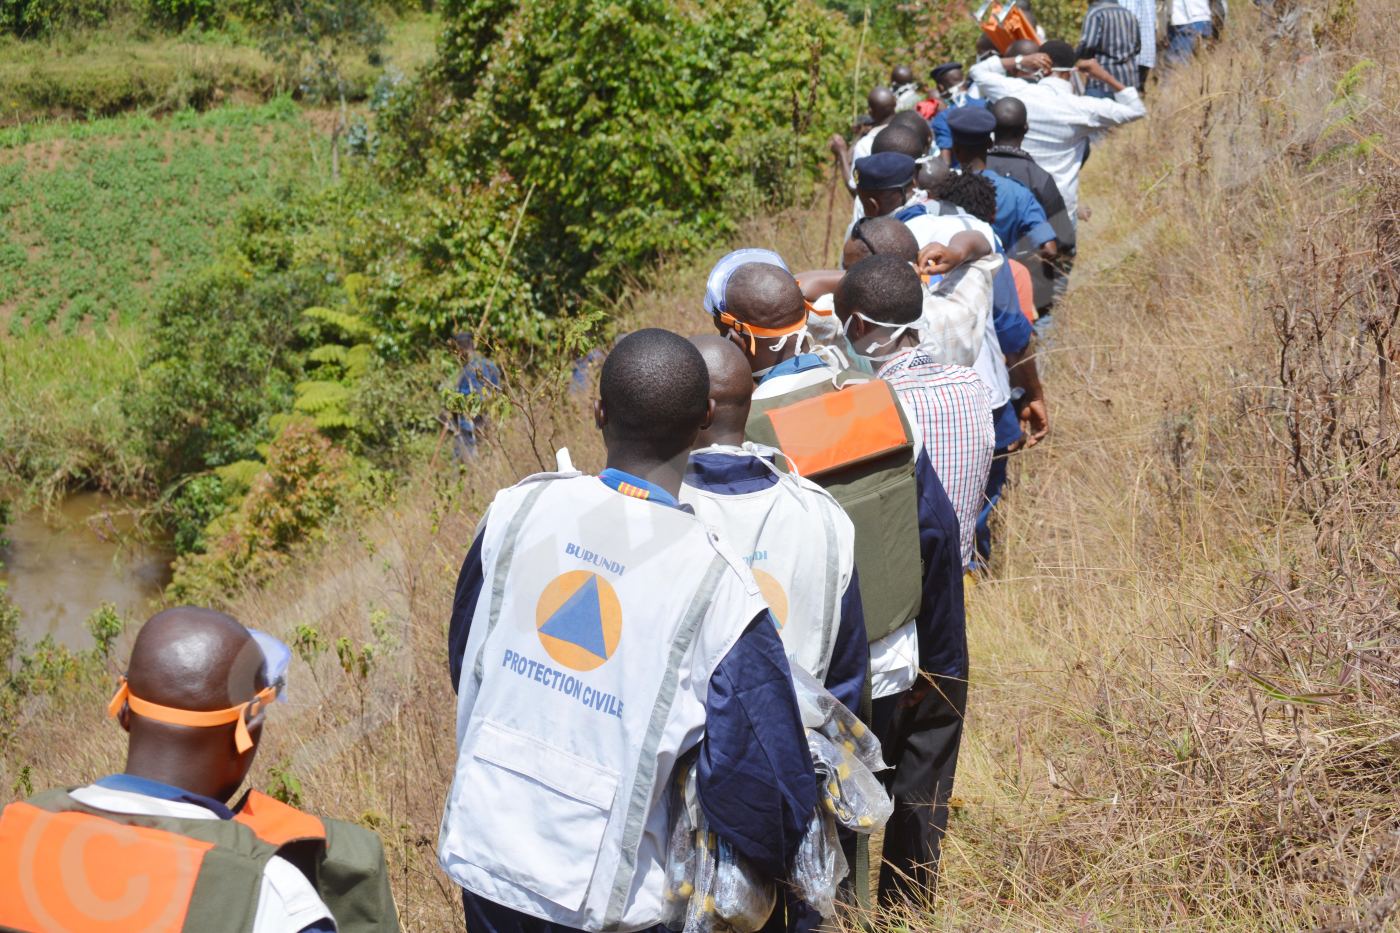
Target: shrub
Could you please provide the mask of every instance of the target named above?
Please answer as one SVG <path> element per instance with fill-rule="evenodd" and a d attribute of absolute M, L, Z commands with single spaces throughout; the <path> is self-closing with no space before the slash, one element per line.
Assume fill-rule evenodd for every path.
<path fill-rule="evenodd" d="M 111 0 L 3 0 L 0 4 L 0 31 L 29 39 L 63 29 L 99 26 L 107 20 L 116 4 Z"/>
<path fill-rule="evenodd" d="M 214 522 L 209 529 L 206 553 L 186 555 L 177 560 L 169 594 L 176 599 L 221 601 L 238 588 L 264 580 L 285 564 L 291 547 L 318 536 L 326 523 L 339 509 L 351 489 L 348 455 L 319 433 L 309 418 L 289 418 L 274 441 L 269 445 L 265 471 L 259 474 L 235 511 Z"/>
<path fill-rule="evenodd" d="M 448 221 L 417 249 L 429 262 L 497 290 L 489 323 L 513 338 L 544 332 L 534 321 L 620 291 L 627 270 L 643 267 L 660 255 L 693 251 L 732 231 L 738 213 L 789 200 L 813 167 L 824 163 L 820 146 L 842 109 L 854 37 L 845 20 L 812 4 L 723 0 L 700 7 L 680 7 L 657 0 L 543 2 L 539 0 L 456 0 L 444 6 L 446 27 L 437 64 L 421 83 L 392 101 L 386 113 L 383 152 L 398 183 L 437 192 L 475 221 L 461 226 Z M 468 321 L 486 312 L 482 290 L 462 290 L 463 310 Z M 420 315 L 415 323 L 445 334 L 445 324 Z M 495 284 L 497 275 L 515 300 L 502 301 Z"/>
<path fill-rule="evenodd" d="M 305 230 L 309 206 L 295 199 L 281 207 L 264 201 L 241 212 L 232 256 L 175 287 L 158 309 L 149 340 L 144 381 L 124 406 L 128 419 L 142 439 L 145 455 L 162 481 L 254 457 L 258 444 L 271 436 L 270 418 L 289 410 L 302 369 L 301 309 L 317 303 L 327 293 L 326 272 L 317 256 L 299 253 L 294 234 Z"/>
<path fill-rule="evenodd" d="M 267 432 L 268 418 L 290 407 L 296 371 L 297 309 L 313 300 L 318 289 L 314 273 L 289 272 L 256 278 L 250 270 L 218 266 L 182 285 L 162 304 L 153 329 L 145 379 L 127 406 L 127 416 L 144 441 L 145 453 L 159 477 L 170 478 L 251 457 Z"/>

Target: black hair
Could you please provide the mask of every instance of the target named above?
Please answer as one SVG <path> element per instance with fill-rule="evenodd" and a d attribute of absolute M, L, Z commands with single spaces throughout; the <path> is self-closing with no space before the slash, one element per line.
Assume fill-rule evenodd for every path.
<path fill-rule="evenodd" d="M 930 195 L 937 200 L 945 201 L 959 207 L 976 218 L 988 224 L 994 223 L 996 212 L 996 193 L 994 184 L 989 180 L 979 175 L 967 172 L 960 172 L 949 174 Z"/>
<path fill-rule="evenodd" d="M 1057 39 L 1053 39 L 1042 44 L 1039 51 L 1050 57 L 1053 68 L 1073 68 L 1077 60 L 1075 49 L 1067 42 Z"/>
<path fill-rule="evenodd" d="M 856 311 L 876 321 L 896 325 L 910 324 L 918 320 L 922 313 L 923 301 L 923 288 L 919 275 L 907 261 L 891 255 L 874 255 L 862 260 L 847 270 L 836 291 L 835 302 L 838 315 L 844 319 Z"/>
<path fill-rule="evenodd" d="M 897 126 L 906 127 L 915 131 L 921 135 L 926 145 L 933 137 L 933 130 L 929 123 L 914 110 L 907 110 L 896 113 L 890 120 L 890 127 Z"/>
<path fill-rule="evenodd" d="M 872 147 L 872 154 L 887 152 L 898 152 L 915 159 L 922 157 L 927 152 L 927 140 L 916 130 L 907 126 L 891 123 L 875 137 Z"/>
<path fill-rule="evenodd" d="M 1004 137 L 1021 138 L 1027 130 L 1027 112 L 1023 102 L 1015 97 L 1004 97 L 993 103 L 990 109 L 996 121 L 996 135 L 999 140 Z"/>
<path fill-rule="evenodd" d="M 606 413 L 608 434 L 617 440 L 635 446 L 660 459 L 669 459 L 690 445 L 705 416 L 708 407 L 709 387 L 708 369 L 698 349 L 685 338 L 663 329 L 647 328 L 623 337 L 608 355 L 601 371 L 599 394 Z"/>

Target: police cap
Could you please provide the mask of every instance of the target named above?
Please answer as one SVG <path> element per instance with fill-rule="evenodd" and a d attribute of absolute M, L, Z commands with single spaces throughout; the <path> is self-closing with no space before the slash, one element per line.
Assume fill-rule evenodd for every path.
<path fill-rule="evenodd" d="M 969 106 L 953 109 L 948 113 L 946 119 L 955 144 L 976 145 L 990 145 L 992 134 L 996 127 L 996 119 L 989 110 L 981 107 Z"/>
<path fill-rule="evenodd" d="M 938 81 L 940 77 L 949 72 L 963 67 L 959 62 L 949 62 L 941 64 L 932 69 L 931 76 L 933 80 Z"/>
<path fill-rule="evenodd" d="M 902 188 L 912 180 L 917 168 L 915 160 L 911 157 L 902 153 L 890 151 L 875 154 L 856 160 L 854 167 L 856 186 L 859 190 L 872 191 L 895 189 Z"/>

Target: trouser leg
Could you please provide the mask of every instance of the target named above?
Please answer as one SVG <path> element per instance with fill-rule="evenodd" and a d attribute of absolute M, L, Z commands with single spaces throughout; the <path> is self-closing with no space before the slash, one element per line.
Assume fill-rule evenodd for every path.
<path fill-rule="evenodd" d="M 920 902 L 936 888 L 941 843 L 948 823 L 948 803 L 953 786 L 967 700 L 967 681 L 934 676 L 932 689 L 912 707 L 897 707 L 901 697 L 889 698 L 885 711 L 877 709 L 886 700 L 877 701 L 876 720 L 885 724 L 886 760 L 895 765 L 885 780 L 894 800 L 894 811 L 886 826 L 879 889 L 880 901 L 887 904 L 905 898 Z"/>
<path fill-rule="evenodd" d="M 985 491 L 984 503 L 979 513 L 975 530 L 975 549 L 978 563 L 985 567 L 990 562 L 991 548 L 990 515 L 998 502 L 1007 477 L 1008 457 L 1006 448 L 994 452 L 994 456 Z"/>

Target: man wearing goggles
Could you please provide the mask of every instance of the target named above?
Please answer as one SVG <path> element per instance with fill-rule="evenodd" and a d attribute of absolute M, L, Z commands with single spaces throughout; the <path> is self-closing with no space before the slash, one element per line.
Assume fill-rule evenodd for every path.
<path fill-rule="evenodd" d="M 7 807 L 0 816 L 0 927 L 19 930 L 284 931 L 291 933 L 398 930 L 381 843 L 375 834 L 357 826 L 319 819 L 250 789 L 232 806 L 228 805 L 252 767 L 269 708 L 282 694 L 292 652 L 275 637 L 246 628 L 228 615 L 202 608 L 184 607 L 159 612 L 138 632 L 129 665 L 107 709 L 129 735 L 125 771 L 70 790 L 50 791 Z"/>

